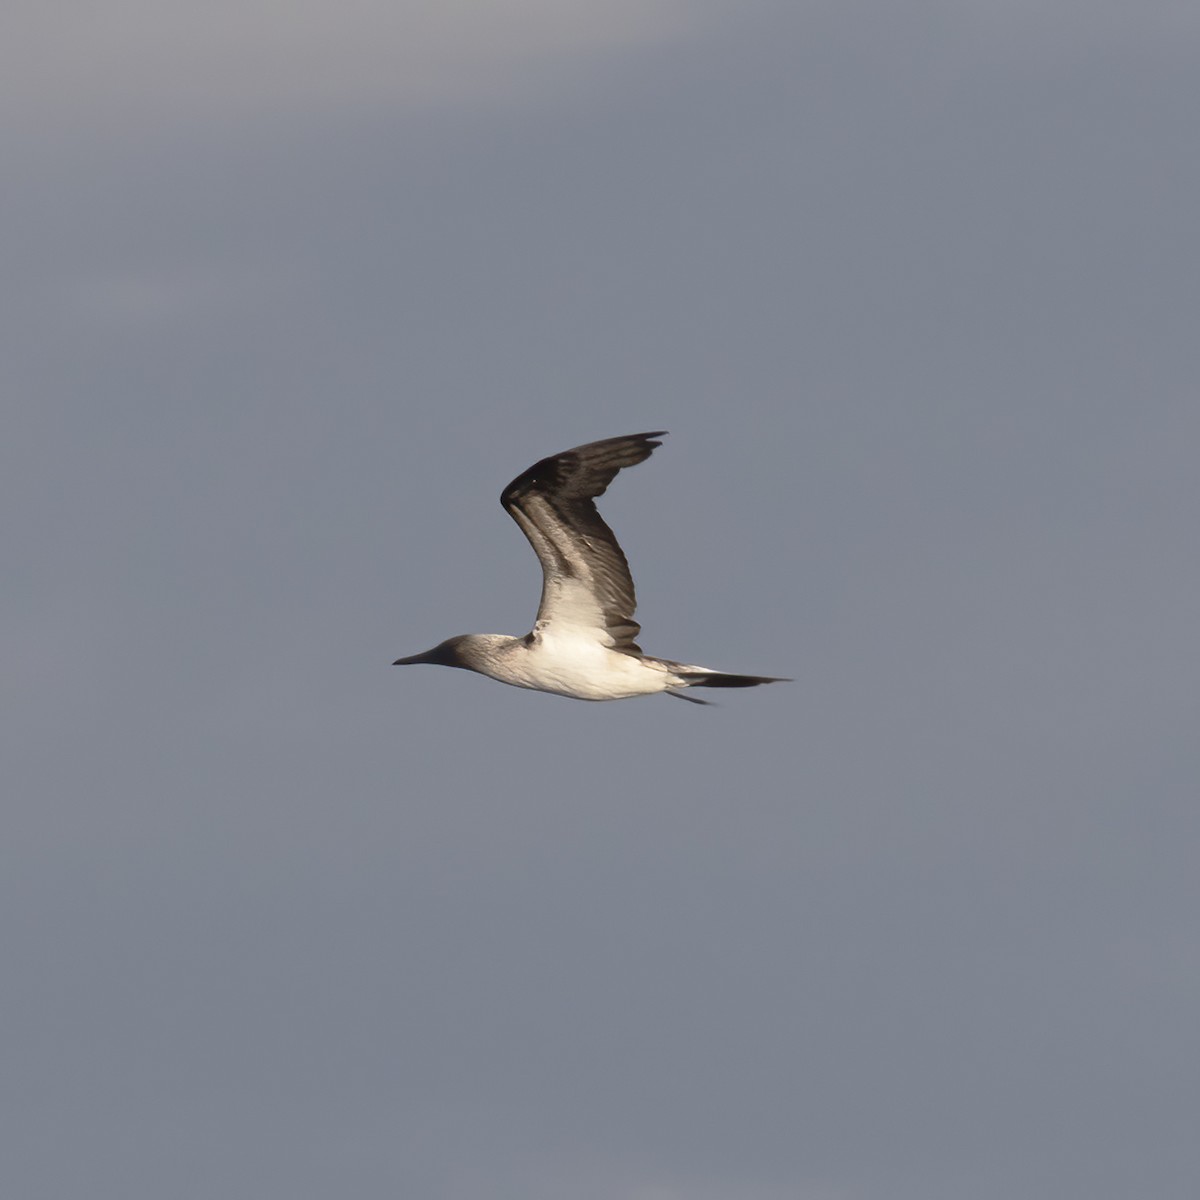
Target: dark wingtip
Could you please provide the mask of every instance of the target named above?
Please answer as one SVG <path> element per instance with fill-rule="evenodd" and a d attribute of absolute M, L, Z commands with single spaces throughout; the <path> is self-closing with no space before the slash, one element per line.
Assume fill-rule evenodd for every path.
<path fill-rule="evenodd" d="M 509 483 L 501 493 L 501 504 L 508 509 L 529 492 L 552 493 L 573 487 L 572 496 L 595 499 L 602 495 L 620 470 L 644 462 L 661 443 L 656 439 L 665 435 L 667 431 L 663 430 L 607 438 L 573 447 L 539 460 Z"/>
<path fill-rule="evenodd" d="M 661 430 L 632 435 L 628 435 L 635 440 L 644 440 L 654 448 L 661 446 L 661 442 L 653 440 L 664 437 L 668 435 L 668 431 Z"/>

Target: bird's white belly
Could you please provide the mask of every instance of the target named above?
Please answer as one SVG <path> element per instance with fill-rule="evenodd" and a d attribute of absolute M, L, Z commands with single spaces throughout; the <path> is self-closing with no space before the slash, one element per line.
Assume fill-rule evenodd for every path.
<path fill-rule="evenodd" d="M 642 659 L 610 650 L 594 640 L 559 635 L 547 637 L 543 634 L 535 644 L 505 663 L 506 673 L 503 682 L 585 700 L 608 700 L 655 693 L 664 690 L 668 683 L 666 672 Z"/>

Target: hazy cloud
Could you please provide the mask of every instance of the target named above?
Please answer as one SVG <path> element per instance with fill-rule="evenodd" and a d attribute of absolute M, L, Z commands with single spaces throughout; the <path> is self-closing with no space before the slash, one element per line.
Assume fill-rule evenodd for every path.
<path fill-rule="evenodd" d="M 336 6 L 324 0 L 221 0 L 202 6 L 164 6 L 149 0 L 118 0 L 101 6 L 56 2 L 10 6 L 0 53 L 0 103 L 11 127 L 44 130 L 55 125 L 97 127 L 207 118 L 231 119 L 359 105 L 420 106 L 488 101 L 561 81 L 581 65 L 622 49 L 666 43 L 718 19 L 736 27 L 773 17 L 770 3 L 731 4 L 726 0 L 412 0 L 401 3 L 354 0 Z M 1194 5 L 1164 0 L 1134 7 L 1120 2 L 929 0 L 894 11 L 871 3 L 839 4 L 810 0 L 793 20 L 801 39 L 807 23 L 814 40 L 853 16 L 877 32 L 878 44 L 901 51 L 909 37 L 951 39 L 983 56 L 1072 56 L 1152 38 L 1165 45 L 1200 34 L 1200 15 Z"/>
<path fill-rule="evenodd" d="M 118 115 L 142 120 L 172 114 L 256 112 L 333 103 L 424 102 L 486 97 L 529 82 L 530 72 L 617 48 L 662 40 L 690 24 L 705 8 L 675 0 L 422 0 L 399 3 L 356 0 L 333 6 L 324 0 L 221 0 L 205 5 L 161 5 L 149 0 L 119 0 L 102 6 L 56 3 L 23 5 L 6 19 L 5 48 L 0 51 L 0 94 L 9 115 L 73 122 Z"/>

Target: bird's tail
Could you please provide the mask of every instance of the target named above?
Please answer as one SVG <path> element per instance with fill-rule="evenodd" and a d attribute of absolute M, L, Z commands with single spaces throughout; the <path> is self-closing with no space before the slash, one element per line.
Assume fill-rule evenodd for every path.
<path fill-rule="evenodd" d="M 769 677 L 708 671 L 689 671 L 680 673 L 687 686 L 734 688 L 750 687 L 775 682 L 788 682 L 792 680 L 781 677 Z"/>
<path fill-rule="evenodd" d="M 788 678 L 751 675 L 721 672 L 694 665 L 657 659 L 677 681 L 671 685 L 679 689 L 695 687 L 736 688 L 751 687 L 776 682 L 791 682 Z"/>

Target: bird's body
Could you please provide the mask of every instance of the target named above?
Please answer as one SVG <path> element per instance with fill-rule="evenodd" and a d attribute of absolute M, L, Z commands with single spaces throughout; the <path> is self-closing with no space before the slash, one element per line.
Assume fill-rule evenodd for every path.
<path fill-rule="evenodd" d="M 775 677 L 736 675 L 644 655 L 634 641 L 641 628 L 633 619 L 636 602 L 632 579 L 622 550 L 593 504 L 621 469 L 644 461 L 658 445 L 659 432 L 596 441 L 539 461 L 503 489 L 501 502 L 528 538 L 542 564 L 543 576 L 541 603 L 532 633 L 520 638 L 490 633 L 454 636 L 425 653 L 399 659 L 395 665 L 428 663 L 469 669 L 507 684 L 585 700 L 609 700 L 665 692 L 683 697 L 683 689 L 696 686 L 743 687 L 778 681 Z"/>

